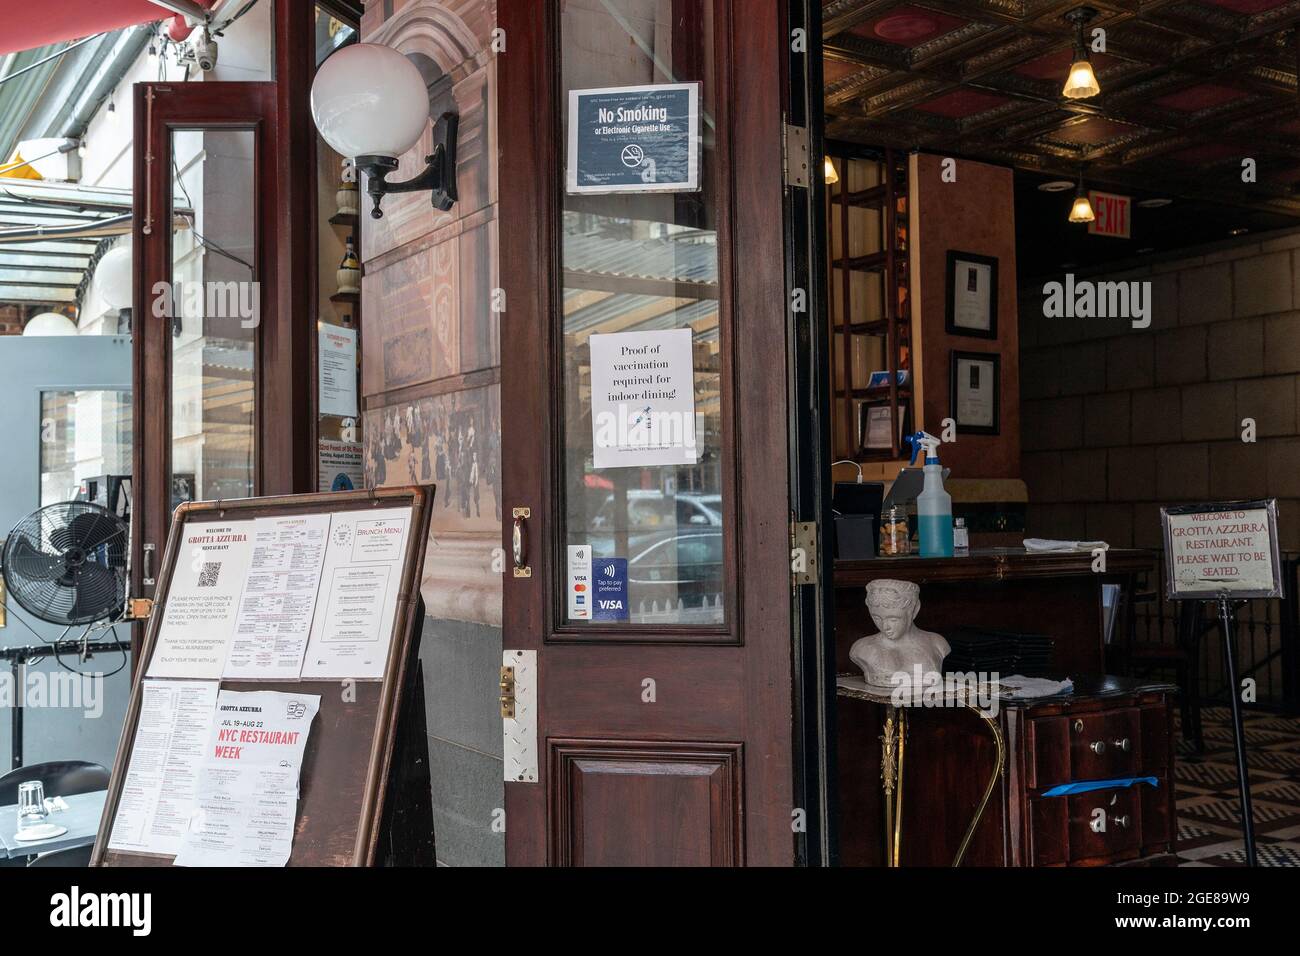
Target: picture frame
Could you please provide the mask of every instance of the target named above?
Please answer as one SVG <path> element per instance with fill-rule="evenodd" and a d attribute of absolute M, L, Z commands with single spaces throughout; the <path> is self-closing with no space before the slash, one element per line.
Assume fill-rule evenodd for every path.
<path fill-rule="evenodd" d="M 1164 546 L 1166 597 L 1171 600 L 1215 600 L 1225 596 L 1232 599 L 1285 598 L 1281 567 L 1277 499 L 1253 499 L 1161 507 L 1161 518 Z"/>
<path fill-rule="evenodd" d="M 890 439 L 890 403 L 884 399 L 857 400 L 856 407 L 860 450 L 871 452 L 891 451 L 894 446 Z M 906 404 L 899 408 L 898 431 L 898 446 L 903 448 L 905 435 L 911 432 L 911 422 L 910 407 Z"/>
<path fill-rule="evenodd" d="M 947 252 L 946 285 L 946 312 L 945 329 L 947 334 L 996 340 L 998 336 L 998 272 L 999 260 L 995 257 L 953 250 Z"/>
<path fill-rule="evenodd" d="M 950 413 L 959 434 L 987 435 L 995 436 L 1000 434 L 1001 353 L 968 352 L 953 350 L 950 360 Z"/>

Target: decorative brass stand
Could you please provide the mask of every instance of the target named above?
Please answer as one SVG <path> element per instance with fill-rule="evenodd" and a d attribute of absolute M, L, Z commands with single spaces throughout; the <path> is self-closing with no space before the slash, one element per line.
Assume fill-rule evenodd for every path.
<path fill-rule="evenodd" d="M 896 706 L 889 694 L 872 690 L 858 677 L 840 678 L 836 691 L 840 696 L 882 704 L 885 709 L 881 737 L 881 777 L 885 814 L 886 864 L 890 867 L 900 867 L 905 744 L 908 731 L 907 708 Z M 1006 758 L 1005 741 L 997 719 L 975 705 L 965 696 L 945 698 L 947 703 L 956 703 L 971 711 L 984 722 L 996 744 L 996 762 L 981 799 L 967 828 L 951 865 L 955 868 L 961 865 L 977 828 L 983 817 L 998 781 L 1005 771 Z"/>

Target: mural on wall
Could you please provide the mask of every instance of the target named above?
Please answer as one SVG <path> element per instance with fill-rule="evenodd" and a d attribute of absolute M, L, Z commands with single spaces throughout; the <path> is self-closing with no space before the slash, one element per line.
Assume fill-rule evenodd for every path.
<path fill-rule="evenodd" d="M 367 487 L 436 484 L 433 526 L 436 531 L 497 531 L 503 518 L 500 494 L 501 461 L 500 442 L 499 387 L 494 386 L 434 396 L 365 413 L 365 471 Z"/>

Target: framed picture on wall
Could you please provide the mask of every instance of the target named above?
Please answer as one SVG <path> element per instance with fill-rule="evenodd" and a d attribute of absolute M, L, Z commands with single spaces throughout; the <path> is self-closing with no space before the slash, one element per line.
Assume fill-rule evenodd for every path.
<path fill-rule="evenodd" d="M 946 308 L 946 331 L 950 334 L 993 339 L 997 338 L 998 258 L 951 250 L 947 253 Z"/>
<path fill-rule="evenodd" d="M 1000 435 L 1000 355 L 996 353 L 985 353 L 952 351 L 951 359 L 950 415 L 955 421 L 958 433 L 990 435 Z"/>

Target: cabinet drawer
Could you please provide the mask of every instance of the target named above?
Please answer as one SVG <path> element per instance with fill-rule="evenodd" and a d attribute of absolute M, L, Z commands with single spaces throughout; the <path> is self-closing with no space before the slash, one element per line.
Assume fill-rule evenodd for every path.
<path fill-rule="evenodd" d="M 1148 769 L 1143 766 L 1140 715 L 1136 707 L 1068 717 L 1070 770 L 1068 780 L 1079 781 L 1136 775 Z"/>
<path fill-rule="evenodd" d="M 1028 775 L 1027 784 L 1030 789 L 1043 789 L 1067 782 L 1146 774 L 1155 775 L 1165 770 L 1163 761 L 1152 767 L 1144 766 L 1140 713 L 1137 708 L 1122 708 L 1074 716 L 1058 716 L 1029 720 L 1027 735 L 1028 758 L 1027 763 Z"/>
<path fill-rule="evenodd" d="M 1030 799 L 1032 865 L 1043 866 L 1101 862 L 1119 856 L 1136 856 L 1141 848 L 1153 853 L 1167 846 L 1170 836 L 1168 815 L 1162 808 L 1167 805 L 1167 778 L 1161 778 L 1158 788 L 1143 784 L 1058 797 L 1034 797 Z"/>

